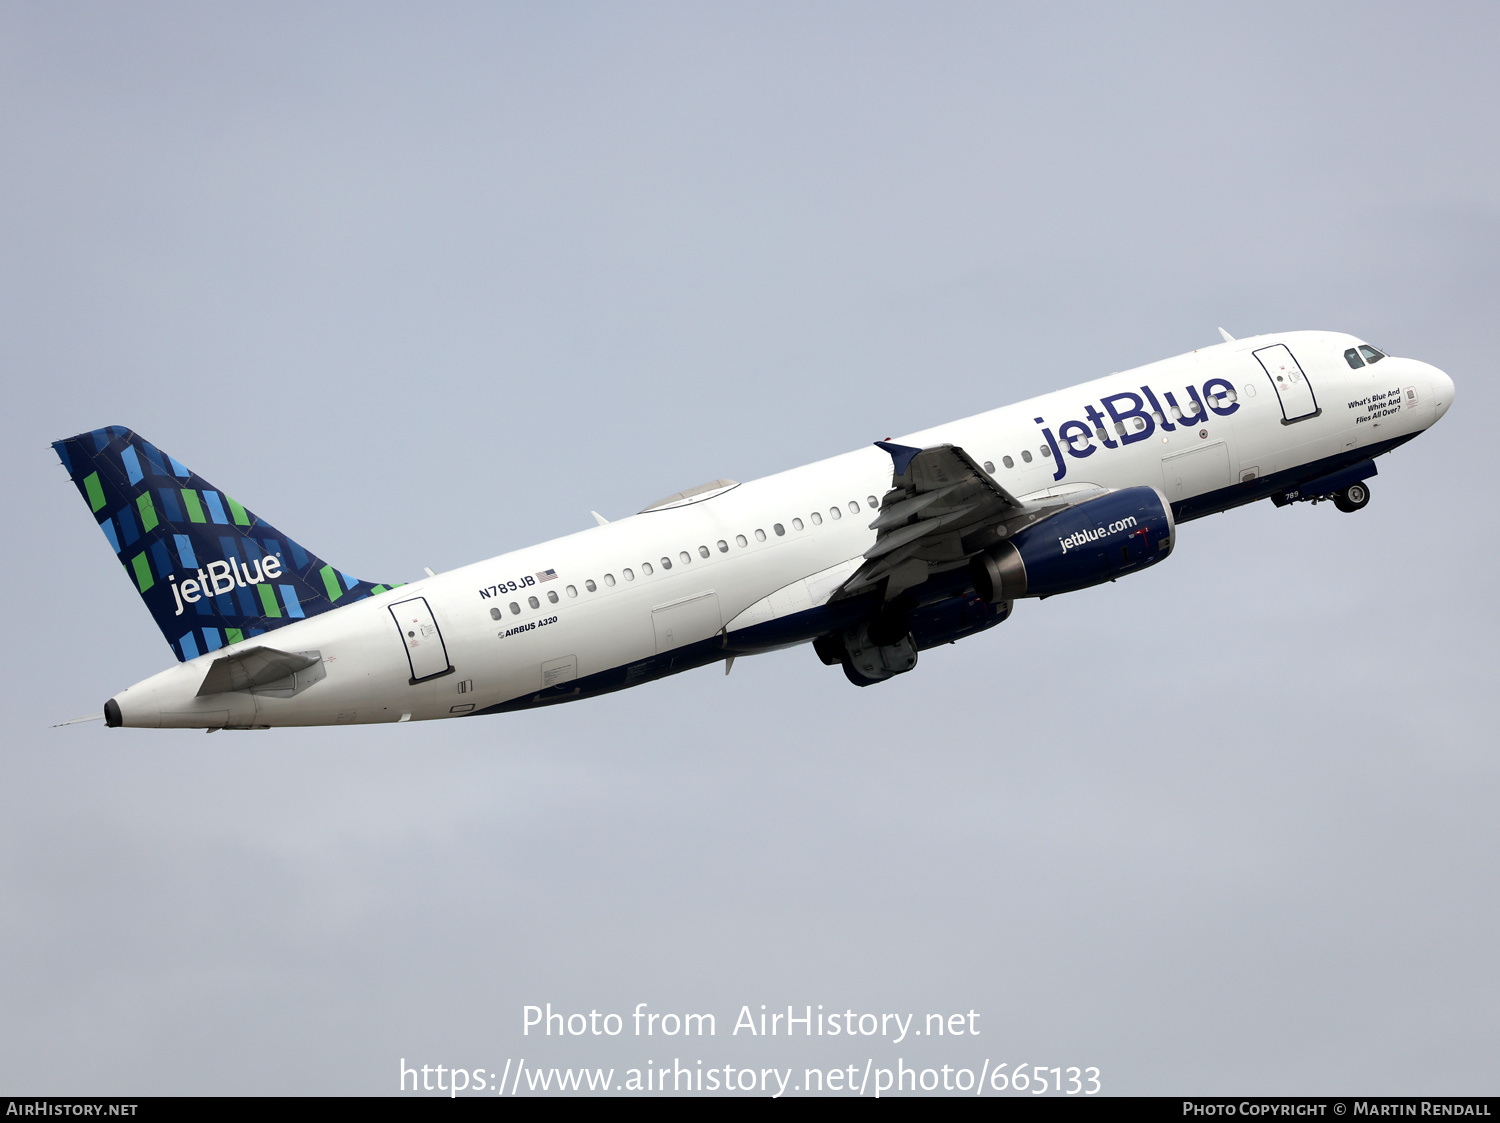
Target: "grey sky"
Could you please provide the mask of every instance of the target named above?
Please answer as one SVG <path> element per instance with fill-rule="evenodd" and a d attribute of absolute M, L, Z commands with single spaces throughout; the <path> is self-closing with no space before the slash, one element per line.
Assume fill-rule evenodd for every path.
<path fill-rule="evenodd" d="M 1486 499 L 1500 244 L 1495 7 L 1486 5 L 1002 6 L 11 5 L 0 9 L 0 352 L 10 410 L 4 750 L 0 806 L 0 1091 L 21 1093 L 392 1092 L 398 1058 L 443 1065 L 709 1063 L 1035 1063 L 1100 1066 L 1109 1092 L 1492 1092 L 1498 1083 L 1494 520 Z M 1170 565 L 1127 582 L 1020 608 L 1002 628 L 923 656 L 916 674 L 861 692 L 803 648 L 535 714 L 393 728 L 227 734 L 50 729 L 172 660 L 46 444 L 104 423 L 128 424 L 350 573 L 395 582 L 582 528 L 716 476 L 746 479 L 1217 341 L 1217 324 L 1236 334 L 1315 327 L 1349 331 L 1449 371 L 1458 401 L 1436 430 L 1382 461 L 1366 511 L 1258 506 L 1185 525 Z M 727 1035 L 741 1004 L 908 1012 L 981 1011 L 980 1038 L 938 1042 L 751 1041 Z M 720 1035 L 702 1044 L 521 1038 L 522 1004 L 715 1012 Z"/>

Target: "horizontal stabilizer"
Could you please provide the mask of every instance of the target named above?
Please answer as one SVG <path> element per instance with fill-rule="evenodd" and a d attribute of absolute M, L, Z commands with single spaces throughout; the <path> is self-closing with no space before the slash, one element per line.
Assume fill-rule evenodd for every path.
<path fill-rule="evenodd" d="M 218 658 L 211 665 L 197 693 L 201 696 L 230 692 L 246 692 L 278 682 L 321 662 L 321 657 L 313 653 L 290 653 L 266 647 L 255 647 L 246 651 Z"/>

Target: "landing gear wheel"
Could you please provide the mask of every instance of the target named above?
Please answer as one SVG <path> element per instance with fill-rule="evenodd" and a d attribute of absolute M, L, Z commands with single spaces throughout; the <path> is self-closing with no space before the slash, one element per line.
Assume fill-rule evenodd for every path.
<path fill-rule="evenodd" d="M 814 640 L 812 645 L 821 662 L 828 666 L 836 665 L 847 660 L 841 635 L 837 633 L 832 633 Z"/>
<path fill-rule="evenodd" d="M 849 682 L 856 686 L 863 687 L 874 685 L 883 680 L 869 678 L 855 670 L 850 659 L 846 657 L 842 662 L 842 668 Z"/>
<path fill-rule="evenodd" d="M 1357 482 L 1335 493 L 1333 497 L 1336 508 L 1342 512 L 1351 513 L 1360 510 L 1367 505 L 1370 499 L 1370 491 L 1367 485 L 1362 482 Z"/>

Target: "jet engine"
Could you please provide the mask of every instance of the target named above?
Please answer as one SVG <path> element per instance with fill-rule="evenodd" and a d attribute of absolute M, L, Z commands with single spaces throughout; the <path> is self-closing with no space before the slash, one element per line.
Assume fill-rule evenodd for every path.
<path fill-rule="evenodd" d="M 1175 543 L 1175 524 L 1168 501 L 1155 487 L 1139 486 L 1110 492 L 1061 511 L 1019 531 L 1006 540 L 971 559 L 970 572 L 976 593 L 991 603 L 997 604 L 1025 597 L 1044 597 L 1081 589 L 1146 568 L 1169 555 Z"/>

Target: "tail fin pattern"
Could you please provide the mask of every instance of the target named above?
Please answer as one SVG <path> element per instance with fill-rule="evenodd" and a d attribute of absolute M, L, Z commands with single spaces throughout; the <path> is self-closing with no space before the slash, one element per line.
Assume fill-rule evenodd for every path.
<path fill-rule="evenodd" d="M 55 442 L 53 447 L 174 652 L 183 661 L 385 590 L 389 586 L 360 581 L 331 567 L 134 432 L 116 425 Z"/>

